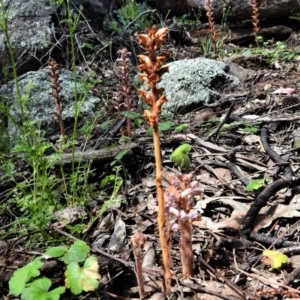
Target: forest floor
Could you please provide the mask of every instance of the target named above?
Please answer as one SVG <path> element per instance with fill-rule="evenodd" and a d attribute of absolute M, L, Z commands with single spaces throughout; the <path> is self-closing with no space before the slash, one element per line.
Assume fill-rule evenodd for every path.
<path fill-rule="evenodd" d="M 300 63 L 299 56 L 289 61 L 267 57 L 262 54 L 238 55 L 226 59 L 244 68 L 234 72 L 246 72 L 245 81 L 233 90 L 224 94 L 217 105 L 199 107 L 183 114 L 174 115 L 171 120 L 177 125 L 188 124 L 183 132 L 177 133 L 174 126 L 161 133 L 163 165 L 167 174 L 178 174 L 178 170 L 170 160 L 170 155 L 175 148 L 183 143 L 192 144 L 191 163 L 188 172 L 192 172 L 203 190 L 203 197 L 197 199 L 194 209 L 199 212 L 199 217 L 192 221 L 193 234 L 194 274 L 188 279 L 182 279 L 180 252 L 180 235 L 177 231 L 172 233 L 172 294 L 167 299 L 239 300 L 244 299 L 300 299 L 300 218 L 300 167 L 299 153 L 300 127 L 300 85 L 299 81 Z M 111 209 L 98 219 L 85 235 L 85 241 L 92 245 L 92 252 L 99 257 L 101 285 L 97 292 L 88 293 L 79 299 L 139 299 L 138 287 L 135 275 L 131 236 L 138 229 L 148 238 L 143 250 L 144 276 L 146 299 L 166 299 L 162 293 L 161 249 L 154 206 L 156 194 L 152 137 L 146 134 L 146 123 L 134 132 L 131 142 L 136 145 L 125 158 L 123 164 L 126 174 L 126 186 L 122 191 L 122 197 L 127 201 Z M 8 295 L 8 281 L 14 271 L 44 252 L 45 247 L 26 246 L 26 237 L 15 237 L 0 241 L 0 296 L 4 299 L 16 299 Z M 47 267 L 42 271 L 57 285 L 61 283 L 64 272 L 59 263 Z M 55 236 L 63 236 L 70 240 L 74 238 L 64 225 L 54 223 L 49 231 Z M 93 205 L 88 207 L 89 214 L 97 214 L 103 199 L 97 199 Z M 175 51 L 184 57 L 189 53 L 194 53 L 192 48 L 176 47 Z M 288 256 L 288 262 L 277 265 L 282 255 Z M 221 116 L 226 116 L 225 125 L 218 129 Z M 265 249 L 276 250 L 267 257 L 262 254 Z M 111 159 L 100 163 L 97 167 L 110 163 Z M 85 218 L 82 222 L 88 227 L 89 219 Z"/>

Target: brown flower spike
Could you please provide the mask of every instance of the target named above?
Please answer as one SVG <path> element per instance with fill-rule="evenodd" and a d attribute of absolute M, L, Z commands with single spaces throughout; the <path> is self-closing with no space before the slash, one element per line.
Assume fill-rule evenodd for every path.
<path fill-rule="evenodd" d="M 216 54 L 217 48 L 217 37 L 215 25 L 213 9 L 212 0 L 205 0 L 205 5 L 207 12 L 206 14 L 208 18 L 209 30 L 213 46 L 214 49 L 213 49 Z"/>
<path fill-rule="evenodd" d="M 60 67 L 58 63 L 54 60 L 51 60 L 46 68 L 47 69 L 49 70 L 48 74 L 50 78 L 51 84 L 51 88 L 52 90 L 50 94 L 55 100 L 55 106 L 56 110 L 55 115 L 57 118 L 62 136 L 64 137 L 66 133 L 66 129 L 65 128 L 62 114 L 63 112 L 64 107 L 62 104 L 62 98 L 60 94 L 61 90 L 60 79 L 59 81 L 60 71 Z"/>
<path fill-rule="evenodd" d="M 146 83 L 150 89 L 150 91 L 146 91 L 141 89 L 138 90 L 139 94 L 151 108 L 153 110 L 146 110 L 145 113 L 150 125 L 154 127 L 158 126 L 158 117 L 161 111 L 162 106 L 166 101 L 166 97 L 167 96 L 163 95 L 164 89 L 162 88 L 157 88 L 156 85 L 161 79 L 161 76 L 168 71 L 168 67 L 163 65 L 168 57 L 169 55 L 166 53 L 161 54 L 157 57 L 156 52 L 160 47 L 163 42 L 165 42 L 169 31 L 167 27 L 158 30 L 156 26 L 152 26 L 147 34 L 138 34 L 137 37 L 140 44 L 144 46 L 144 48 L 148 53 L 148 55 L 137 55 L 140 64 L 137 69 L 142 72 L 140 75 L 140 80 Z"/>
<path fill-rule="evenodd" d="M 259 27 L 259 23 L 260 19 L 259 14 L 259 8 L 258 1 L 256 0 L 251 0 L 252 14 L 252 16 L 253 32 L 255 39 L 255 41 L 257 45 L 258 48 L 259 46 L 259 42 L 258 37 L 260 28 Z"/>
<path fill-rule="evenodd" d="M 146 34 L 138 34 L 137 37 L 139 42 L 144 48 L 148 55 L 137 55 L 140 64 L 138 68 L 141 73 L 139 78 L 148 85 L 149 91 L 142 89 L 138 90 L 139 96 L 150 106 L 150 110 L 145 110 L 144 114 L 150 124 L 153 128 L 153 138 L 155 159 L 156 171 L 156 182 L 158 206 L 158 228 L 161 242 L 163 263 L 164 285 L 164 289 L 168 294 L 171 290 L 171 270 L 170 235 L 170 225 L 168 215 L 165 211 L 164 191 L 162 185 L 162 166 L 159 131 L 158 127 L 159 121 L 159 115 L 163 105 L 166 101 L 163 88 L 158 88 L 156 83 L 160 82 L 162 75 L 168 71 L 168 67 L 163 65 L 169 55 L 165 53 L 158 55 L 155 53 L 166 40 L 169 30 L 166 28 L 157 29 L 157 26 L 152 26 Z"/>

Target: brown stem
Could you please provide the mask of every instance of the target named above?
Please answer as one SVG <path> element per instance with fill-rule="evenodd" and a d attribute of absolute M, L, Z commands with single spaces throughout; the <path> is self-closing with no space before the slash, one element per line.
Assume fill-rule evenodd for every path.
<path fill-rule="evenodd" d="M 126 102 L 127 110 L 131 110 L 132 106 L 131 108 L 131 99 L 130 94 L 131 94 L 129 90 L 131 90 L 129 89 L 131 88 L 126 86 L 126 100 L 125 98 Z M 131 119 L 129 118 L 128 117 L 126 123 L 126 127 L 127 137 L 129 137 L 129 139 L 132 135 L 131 131 L 132 127 Z"/>
<path fill-rule="evenodd" d="M 155 157 L 156 171 L 156 182 L 158 205 L 158 218 L 157 216 L 159 234 L 162 250 L 163 261 L 164 283 L 164 289 L 168 294 L 171 290 L 171 264 L 170 241 L 170 235 L 168 214 L 165 214 L 165 207 L 164 192 L 162 184 L 162 162 L 161 155 L 160 140 L 158 126 L 153 126 L 153 137 Z"/>
<path fill-rule="evenodd" d="M 131 237 L 131 241 L 133 246 L 133 251 L 135 259 L 135 270 L 138 283 L 140 299 L 144 299 L 146 295 L 145 292 L 143 277 L 142 264 L 142 252 L 144 245 L 146 241 L 146 237 L 142 232 L 138 231 L 134 233 L 135 234 Z"/>
<path fill-rule="evenodd" d="M 181 257 L 183 277 L 186 278 L 193 275 L 193 261 L 192 238 L 192 230 L 189 218 L 184 218 L 186 219 L 179 218 L 179 222 L 181 234 L 181 239 L 180 243 L 181 249 Z M 181 196 L 179 203 L 179 208 L 186 213 L 190 212 L 190 208 L 189 200 L 188 196 Z M 183 184 L 183 188 L 186 189 L 190 188 L 190 184 L 193 177 L 187 176 L 182 177 Z"/>
<path fill-rule="evenodd" d="M 183 277 L 186 278 L 193 275 L 193 260 L 192 239 L 192 234 L 191 225 L 189 219 L 185 219 L 180 221 L 181 239 L 181 257 L 182 267 Z"/>

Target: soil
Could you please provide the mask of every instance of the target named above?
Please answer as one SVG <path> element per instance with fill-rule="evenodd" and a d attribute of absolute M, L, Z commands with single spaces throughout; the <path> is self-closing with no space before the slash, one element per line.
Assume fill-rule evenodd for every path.
<path fill-rule="evenodd" d="M 194 258 L 194 274 L 187 279 L 182 276 L 180 253 L 180 234 L 177 230 L 172 233 L 172 293 L 166 297 L 162 291 L 161 247 L 158 233 L 155 207 L 156 190 L 152 138 L 146 134 L 147 123 L 133 130 L 132 147 L 123 160 L 126 182 L 121 195 L 125 201 L 106 212 L 90 226 L 91 217 L 97 215 L 105 199 L 99 198 L 85 208 L 87 215 L 82 216 L 77 211 L 73 221 L 84 223 L 84 233 L 79 234 L 92 248 L 92 252 L 99 258 L 101 285 L 97 291 L 88 293 L 79 299 L 139 299 L 139 291 L 135 273 L 133 248 L 130 237 L 139 230 L 148 238 L 143 248 L 144 279 L 146 299 L 296 299 L 300 299 L 299 230 L 299 146 L 295 145 L 300 138 L 299 122 L 300 116 L 299 80 L 300 56 L 296 56 L 289 61 L 260 54 L 250 55 L 232 55 L 224 59 L 234 72 L 245 79 L 235 90 L 225 91 L 218 105 L 197 107 L 171 118 L 176 124 L 189 124 L 185 131 L 176 133 L 175 126 L 161 133 L 163 165 L 168 174 L 179 174 L 179 170 L 170 160 L 171 152 L 184 142 L 193 145 L 190 154 L 191 164 L 185 173 L 193 172 L 193 176 L 203 190 L 203 195 L 196 200 L 194 209 L 198 211 L 197 217 L 191 221 Z M 16 299 L 8 295 L 8 282 L 13 272 L 43 253 L 46 245 L 42 244 L 28 245 L 29 236 L 7 236 L 0 241 L 0 296 L 4 299 Z M 50 278 L 55 285 L 63 284 L 63 269 L 60 261 L 48 261 L 41 272 Z M 71 242 L 76 238 L 64 223 L 53 222 L 48 233 L 55 239 Z M 176 45 L 171 41 L 169 48 L 173 54 L 173 59 L 198 56 L 199 46 Z M 113 156 L 96 161 L 93 166 L 97 170 L 108 170 Z M 13 217 L 7 211 L 0 216 L 3 220 L 2 233 L 6 231 Z M 278 254 L 287 254 L 289 261 L 278 268 L 273 266 Z M 98 140 L 105 140 L 104 135 L 98 133 L 88 142 L 92 150 Z M 95 90 L 112 91 L 114 84 L 102 82 Z M 272 257 L 262 256 L 264 249 L 278 250 Z M 1 193 L 1 204 L 9 199 L 8 190 Z M 231 51 L 233 46 L 227 42 L 220 51 Z M 110 138 L 118 141 L 120 134 L 118 130 Z M 293 31 L 293 41 L 297 40 L 297 32 Z M 225 119 L 223 128 L 218 128 L 222 119 Z M 255 186 L 253 179 L 261 179 Z M 236 52 L 240 49 L 235 44 L 234 48 Z"/>

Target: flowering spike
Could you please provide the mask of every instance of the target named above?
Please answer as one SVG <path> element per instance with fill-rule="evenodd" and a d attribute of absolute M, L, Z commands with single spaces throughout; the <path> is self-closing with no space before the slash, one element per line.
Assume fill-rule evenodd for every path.
<path fill-rule="evenodd" d="M 163 65 L 169 55 L 166 54 L 156 55 L 156 51 L 159 49 L 161 44 L 166 41 L 168 33 L 168 28 L 163 28 L 158 30 L 156 26 L 153 26 L 149 29 L 147 34 L 137 34 L 137 38 L 140 45 L 142 45 L 147 53 L 147 55 L 138 55 L 139 64 L 138 68 L 141 73 L 140 76 L 141 81 L 145 82 L 150 89 L 150 92 L 140 89 L 138 90 L 139 96 L 143 98 L 146 103 L 150 105 L 150 109 L 144 111 L 144 115 L 147 119 L 149 124 L 153 127 L 153 135 L 155 159 L 156 171 L 156 181 L 158 205 L 158 227 L 162 249 L 164 280 L 164 289 L 168 294 L 171 290 L 171 269 L 170 234 L 170 230 L 171 226 L 168 219 L 169 215 L 165 211 L 164 191 L 162 185 L 162 165 L 160 143 L 159 131 L 158 127 L 159 117 L 163 103 L 166 103 L 166 98 L 163 94 L 164 90 L 163 88 L 157 88 L 157 83 L 161 80 L 161 76 L 169 69 Z"/>

